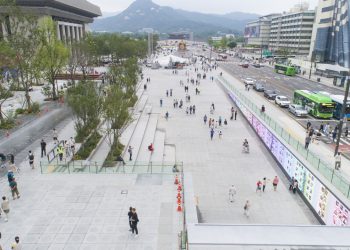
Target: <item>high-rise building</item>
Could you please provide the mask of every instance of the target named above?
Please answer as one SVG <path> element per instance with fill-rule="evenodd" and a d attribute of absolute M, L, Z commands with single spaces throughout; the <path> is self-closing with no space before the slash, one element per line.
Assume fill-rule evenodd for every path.
<path fill-rule="evenodd" d="M 311 37 L 314 21 L 315 15 L 314 11 L 302 9 L 297 9 L 296 7 L 291 10 L 294 12 L 285 13 L 279 16 L 272 18 L 271 23 L 269 48 L 273 51 L 283 51 L 288 54 L 299 55 L 308 55 L 310 50 Z"/>
<path fill-rule="evenodd" d="M 270 36 L 270 31 L 271 19 L 274 17 L 280 15 L 278 14 L 272 14 L 264 16 L 263 16 L 258 19 L 258 20 L 250 22 L 246 24 L 244 33 L 245 43 L 248 45 L 252 45 L 258 47 L 268 47 Z"/>
<path fill-rule="evenodd" d="M 92 22 L 95 17 L 101 16 L 101 11 L 99 7 L 90 3 L 85 0 L 16 0 L 16 4 L 23 13 L 27 13 L 39 17 L 37 18 L 50 17 L 57 23 L 57 35 L 59 39 L 66 43 L 70 43 L 72 41 L 81 39 L 84 35 L 88 28 L 87 25 Z M 0 15 L 5 16 L 5 22 L 0 24 L 0 39 L 5 37 L 11 33 L 11 18 L 6 7 L 2 7 L 0 10 Z"/>
<path fill-rule="evenodd" d="M 349 6 L 350 2 L 347 0 L 319 0 L 317 11 L 317 16 L 312 38 L 313 42 L 310 57 L 312 57 L 313 61 L 337 64 L 344 67 L 349 68 L 350 66 L 350 46 L 349 39 L 350 41 Z"/>

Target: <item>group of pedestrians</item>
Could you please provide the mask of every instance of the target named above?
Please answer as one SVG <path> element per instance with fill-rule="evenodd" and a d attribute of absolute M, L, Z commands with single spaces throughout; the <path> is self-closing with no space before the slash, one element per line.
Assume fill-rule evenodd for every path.
<path fill-rule="evenodd" d="M 20 242 L 19 236 L 15 236 L 15 241 L 11 244 L 11 248 L 8 249 L 15 250 L 21 250 L 22 248 L 22 244 Z M 2 235 L 0 231 L 0 250 L 4 250 L 8 248 L 3 247 L 1 243 L 1 241 Z"/>
<path fill-rule="evenodd" d="M 267 184 L 270 180 L 265 177 L 261 180 L 258 180 L 256 184 L 256 193 L 259 193 L 260 195 L 265 192 Z M 235 202 L 235 197 L 237 194 L 237 190 L 235 185 L 231 185 L 229 188 L 228 192 L 229 198 L 229 202 L 231 203 Z M 246 201 L 243 208 L 244 214 L 247 217 L 249 217 L 250 213 L 251 203 L 249 200 L 246 200 Z M 278 186 L 279 180 L 278 176 L 275 176 L 272 181 L 273 190 L 276 191 Z M 297 183 L 296 181 L 296 185 L 293 181 L 293 187 L 298 188 Z M 294 189 L 292 189 L 294 193 L 295 193 Z"/>

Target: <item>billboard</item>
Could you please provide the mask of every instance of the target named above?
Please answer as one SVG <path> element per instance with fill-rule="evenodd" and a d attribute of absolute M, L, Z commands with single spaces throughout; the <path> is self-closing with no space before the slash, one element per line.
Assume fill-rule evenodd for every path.
<path fill-rule="evenodd" d="M 264 125 L 257 117 L 246 108 L 234 94 L 229 93 L 230 98 L 235 102 L 254 129 L 266 146 L 274 156 L 290 178 L 294 177 L 298 181 L 299 185 L 298 187 L 300 191 L 317 214 L 326 225 L 337 226 L 349 226 L 349 209 L 312 173 L 308 169 L 274 134 L 270 132 L 269 128 Z"/>
<path fill-rule="evenodd" d="M 244 36 L 246 38 L 256 38 L 260 36 L 260 25 L 255 25 L 257 26 L 247 26 L 245 27 Z"/>

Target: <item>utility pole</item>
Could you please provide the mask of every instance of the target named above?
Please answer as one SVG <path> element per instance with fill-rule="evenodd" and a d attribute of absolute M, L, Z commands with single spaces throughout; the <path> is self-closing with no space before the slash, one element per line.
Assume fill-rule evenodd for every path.
<path fill-rule="evenodd" d="M 347 104 L 349 92 L 349 88 L 350 82 L 349 72 L 347 72 L 346 79 L 346 88 L 344 97 L 343 104 L 341 112 L 340 119 L 338 127 L 338 132 L 336 145 L 335 149 L 334 156 L 337 155 L 337 154 L 339 150 L 339 146 L 342 132 L 344 120 L 348 118 L 344 118 L 344 116 Z"/>

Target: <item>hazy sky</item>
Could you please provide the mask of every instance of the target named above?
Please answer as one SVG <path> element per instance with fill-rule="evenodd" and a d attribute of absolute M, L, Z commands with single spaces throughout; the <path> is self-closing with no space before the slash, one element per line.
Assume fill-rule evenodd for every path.
<path fill-rule="evenodd" d="M 152 0 L 157 4 L 165 6 L 170 6 L 176 8 L 180 8 L 185 10 L 189 10 L 208 13 L 226 13 L 234 11 L 240 11 L 252 13 L 263 14 L 267 14 L 271 13 L 278 12 L 288 11 L 290 7 L 300 2 L 300 0 Z M 108 12 L 121 11 L 128 7 L 134 0 L 87 0 L 97 5 L 101 8 L 103 12 Z M 308 2 L 311 8 L 314 8 L 319 0 L 305 0 L 302 2 Z"/>

